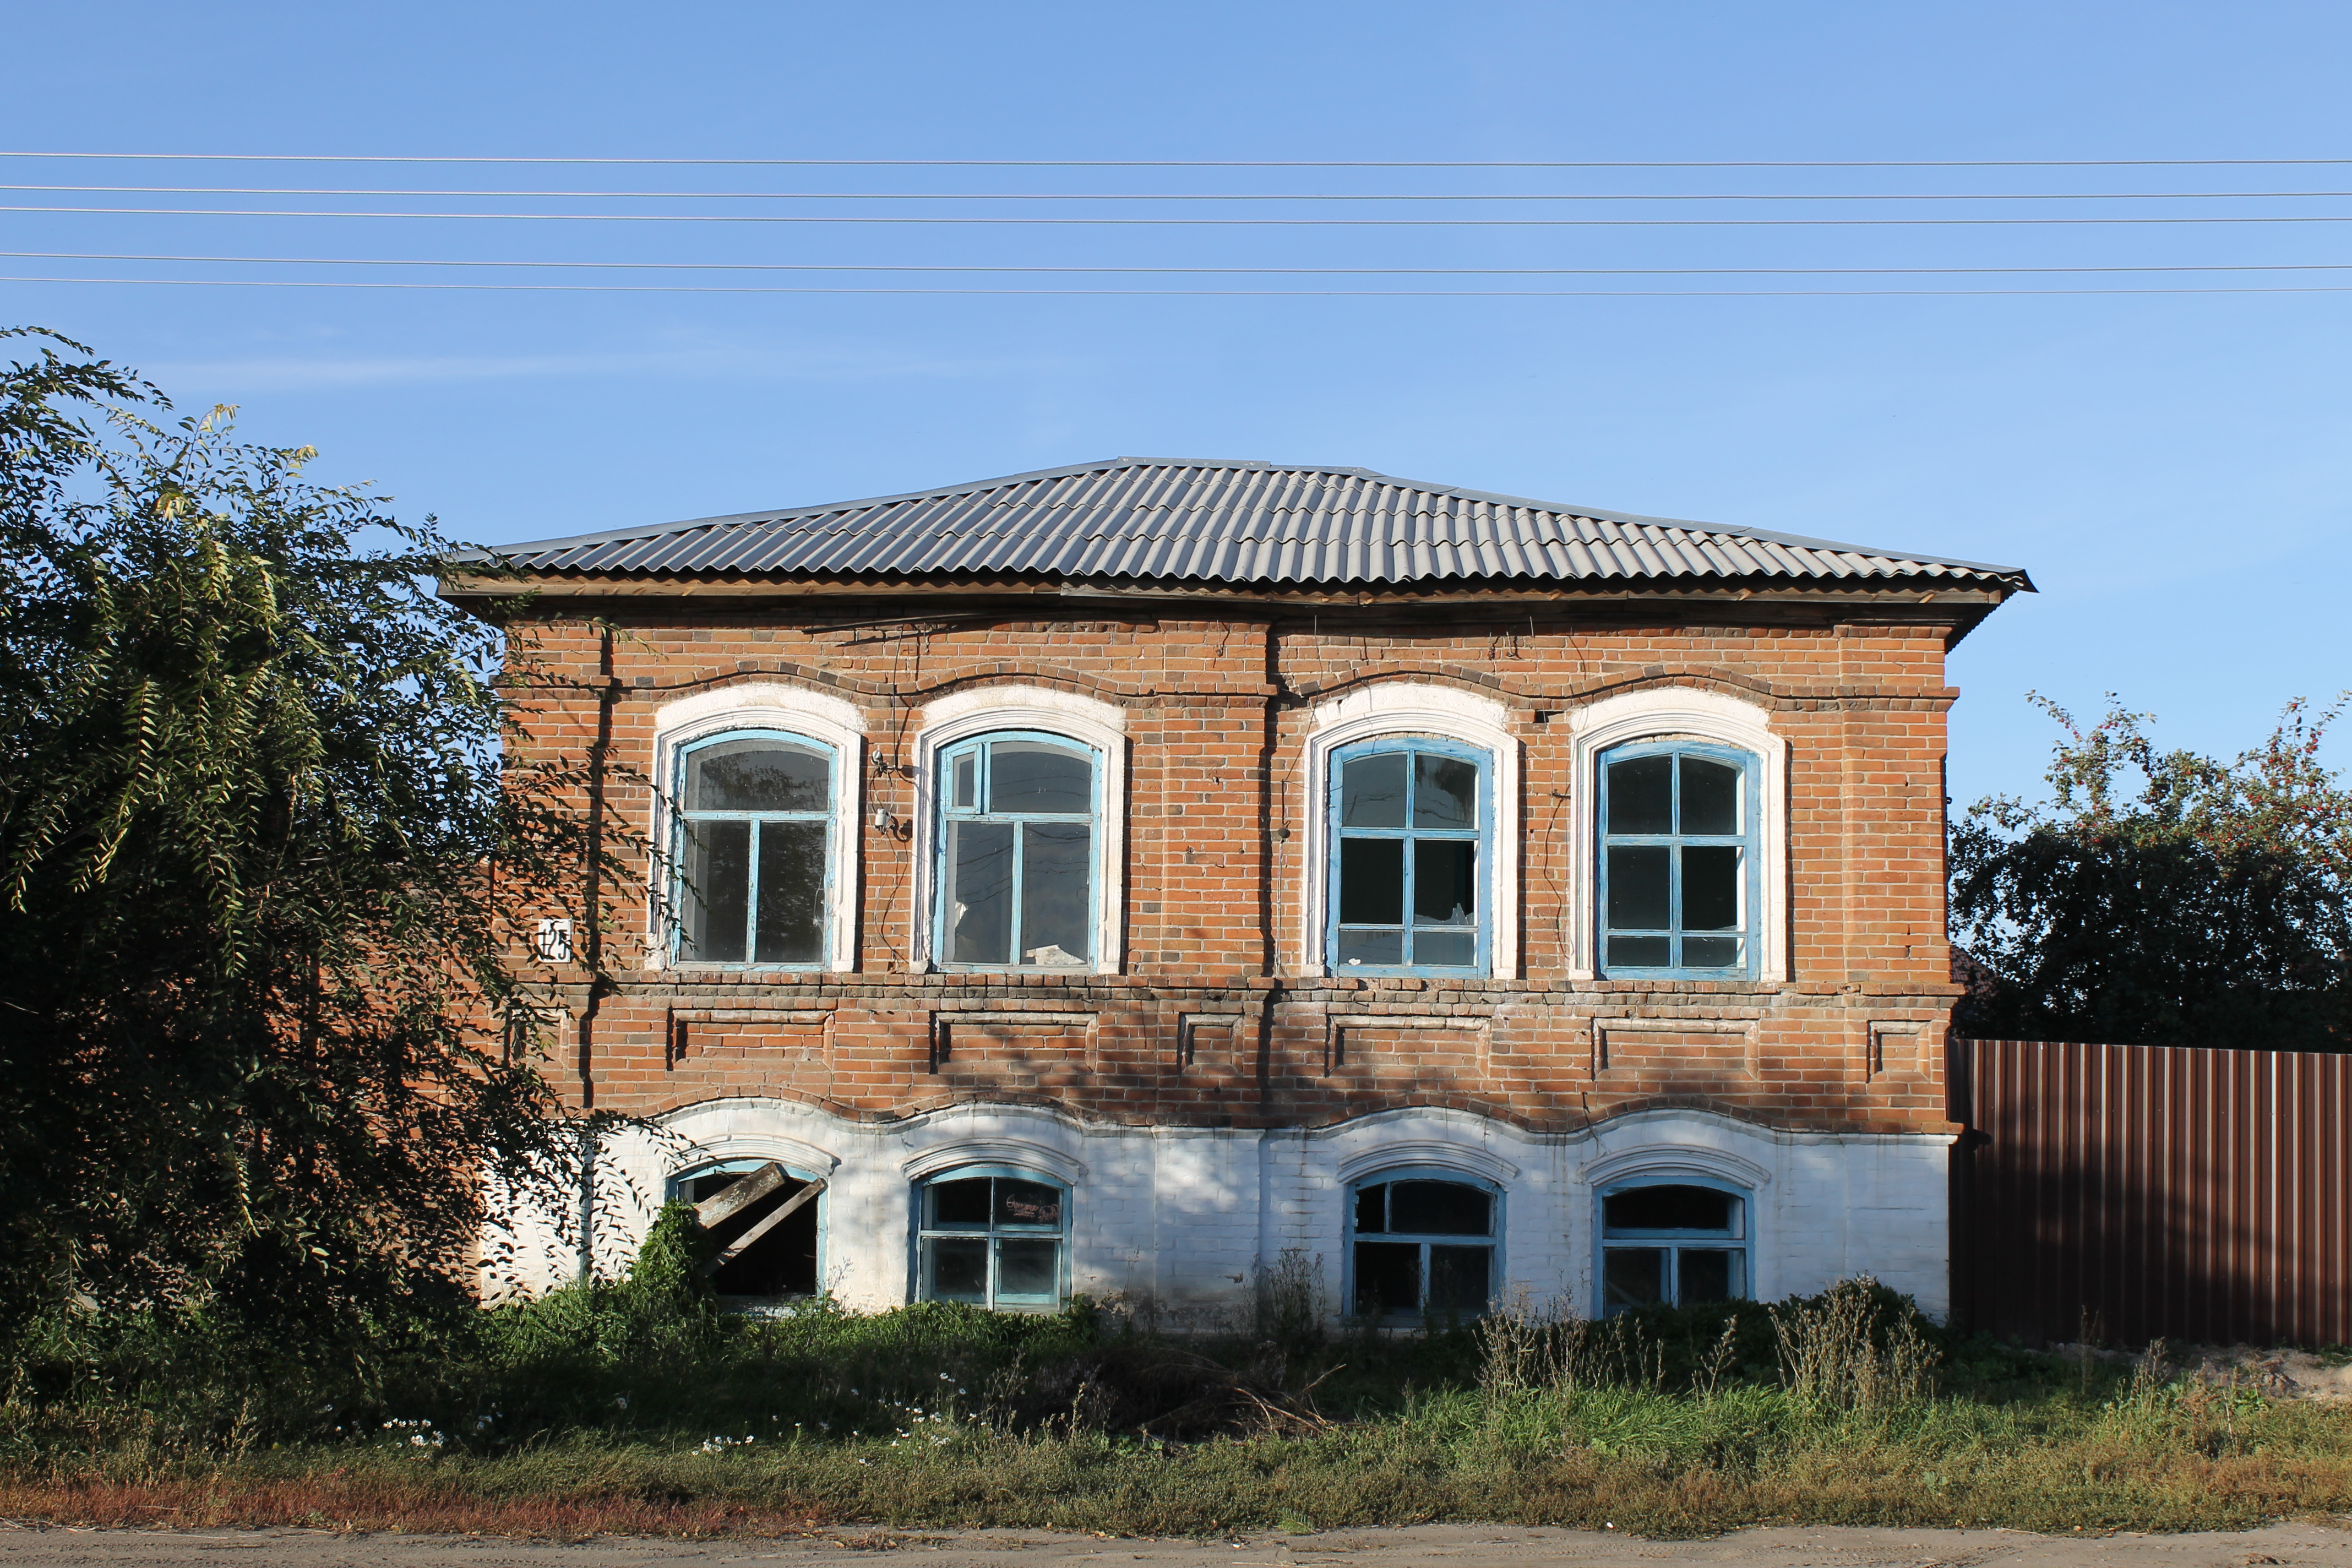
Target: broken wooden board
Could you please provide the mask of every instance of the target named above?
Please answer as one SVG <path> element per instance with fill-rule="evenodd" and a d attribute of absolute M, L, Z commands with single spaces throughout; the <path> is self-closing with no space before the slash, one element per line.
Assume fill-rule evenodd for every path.
<path fill-rule="evenodd" d="M 694 1206 L 695 1220 L 706 1230 L 713 1228 L 747 1207 L 778 1190 L 790 1178 L 780 1163 L 770 1162 Z"/>
<path fill-rule="evenodd" d="M 706 1275 L 712 1274 L 746 1250 L 800 1208 L 812 1201 L 824 1190 L 827 1182 L 822 1178 L 812 1182 L 756 1223 L 742 1235 L 705 1263 L 703 1271 Z"/>

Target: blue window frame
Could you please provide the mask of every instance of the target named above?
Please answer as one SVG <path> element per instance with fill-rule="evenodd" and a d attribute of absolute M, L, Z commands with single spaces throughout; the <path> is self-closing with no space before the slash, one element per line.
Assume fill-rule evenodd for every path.
<path fill-rule="evenodd" d="M 782 731 L 733 730 L 683 747 L 677 763 L 673 906 L 677 915 L 672 956 L 677 963 L 751 967 L 817 968 L 824 965 L 832 916 L 836 754 L 830 745 Z"/>
<path fill-rule="evenodd" d="M 1747 1193 L 1728 1184 L 1686 1181 L 1672 1183 L 1630 1183 L 1603 1189 L 1600 1195 L 1601 1250 L 1600 1309 L 1602 1315 L 1654 1305 L 1683 1306 L 1749 1298 L 1752 1292 L 1752 1248 Z"/>
<path fill-rule="evenodd" d="M 1603 972 L 1613 976 L 1749 977 L 1757 961 L 1756 761 L 1749 753 L 1713 745 L 1673 742 L 1615 748 L 1601 757 L 1598 889 Z"/>
<path fill-rule="evenodd" d="M 1489 1184 L 1444 1169 L 1393 1169 L 1378 1173 L 1350 1185 L 1348 1205 L 1348 1298 L 1351 1316 L 1369 1321 L 1478 1317 L 1490 1307 L 1499 1280 L 1502 1193 Z"/>
<path fill-rule="evenodd" d="M 1489 920 L 1481 893 L 1490 864 L 1493 817 L 1491 758 L 1483 751 L 1446 741 L 1412 736 L 1363 742 L 1335 749 L 1329 763 L 1327 953 L 1334 973 L 1485 973 L 1487 965 Z"/>
<path fill-rule="evenodd" d="M 1503 1193 L 1492 1184 L 1438 1168 L 1402 1168 L 1368 1176 L 1348 1189 L 1348 1312 L 1360 1319 L 1471 1319 L 1493 1305 L 1503 1239 Z"/>
<path fill-rule="evenodd" d="M 939 892 L 934 950 L 947 968 L 1063 971 L 1094 965 L 1100 892 L 1097 865 L 1103 767 L 1095 750 L 1064 737 L 1044 733 L 1003 731 L 944 749 L 939 760 L 936 883 Z"/>
<path fill-rule="evenodd" d="M 1067 1296 L 1070 1191 L 1064 1184 L 1010 1166 L 962 1165 L 916 1185 L 916 1294 L 919 1300 L 964 1302 L 993 1309 L 1033 1311 L 1055 1310 Z"/>
<path fill-rule="evenodd" d="M 822 1289 L 824 1193 L 821 1194 L 773 1226 L 719 1269 L 713 1283 L 719 1295 L 753 1308 L 762 1302 L 816 1296 Z M 669 1201 L 698 1204 L 714 1196 L 770 1163 L 766 1159 L 748 1158 L 709 1163 L 678 1173 L 669 1182 Z M 788 1180 L 774 1193 L 722 1221 L 711 1239 L 722 1247 L 745 1234 L 816 1179 L 811 1173 L 787 1168 Z"/>

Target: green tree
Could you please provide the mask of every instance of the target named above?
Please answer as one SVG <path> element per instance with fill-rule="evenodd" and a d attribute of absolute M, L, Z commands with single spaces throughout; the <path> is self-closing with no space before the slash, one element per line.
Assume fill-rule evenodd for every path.
<path fill-rule="evenodd" d="M 579 1138 L 536 1065 L 535 1017 L 514 971 L 518 920 L 576 900 L 585 861 L 572 777 L 502 769 L 499 636 L 436 597 L 431 586 L 456 550 L 431 527 L 401 524 L 375 497 L 305 479 L 310 451 L 237 445 L 226 410 L 162 426 L 163 395 L 69 341 L 20 328 L 42 351 L 0 374 L 0 1332 L 42 1310 L 185 1318 L 278 1345 L 361 1345 L 407 1313 L 459 1301 L 490 1173 L 531 1186 L 565 1184 Z"/>
<path fill-rule="evenodd" d="M 2315 1050 L 2352 1048 L 2352 793 L 2318 760 L 2321 742 L 2345 700 L 2315 715 L 2298 699 L 2263 744 L 2229 762 L 2158 747 L 2146 730 L 2151 718 L 2115 707 L 2087 730 L 2054 704 L 2034 698 L 2065 731 L 2047 775 L 2053 795 L 2045 805 L 1993 796 L 1977 804 L 1950 835 L 1952 936 L 1990 974 L 1958 1007 L 1955 1028 L 1976 1037 Z"/>

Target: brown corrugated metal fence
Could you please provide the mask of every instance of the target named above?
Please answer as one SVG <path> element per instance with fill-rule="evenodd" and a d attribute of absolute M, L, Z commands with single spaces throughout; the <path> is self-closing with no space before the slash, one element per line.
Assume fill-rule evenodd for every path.
<path fill-rule="evenodd" d="M 1948 1061 L 1951 1117 L 1968 1128 L 1953 1152 L 1953 1301 L 1959 1326 L 2040 1342 L 2074 1340 L 2086 1329 L 2110 1344 L 2137 1345 L 2158 1336 L 2182 1342 L 2313 1345 L 2352 1342 L 2352 1177 L 2344 1139 L 2352 1123 L 2352 1058 L 2311 1053 L 1953 1039 Z"/>

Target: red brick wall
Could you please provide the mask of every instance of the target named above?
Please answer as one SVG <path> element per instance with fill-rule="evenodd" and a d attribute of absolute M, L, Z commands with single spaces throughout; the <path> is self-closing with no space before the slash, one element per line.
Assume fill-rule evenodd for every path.
<path fill-rule="evenodd" d="M 573 1090 L 604 1108 L 647 1112 L 722 1095 L 780 1096 L 870 1119 L 973 1098 L 1052 1102 L 1088 1117 L 1237 1125 L 1321 1123 L 1394 1105 L 1444 1104 L 1556 1129 L 1643 1106 L 1696 1103 L 1787 1127 L 1942 1131 L 1939 1051 L 1952 988 L 1944 927 L 1941 778 L 1948 625 L 1706 625 L 1663 607 L 1654 620 L 1413 623 L 1318 619 L 1012 619 L 940 627 L 913 622 L 823 631 L 796 612 L 634 599 L 605 631 L 553 616 L 516 630 L 541 675 L 523 758 L 583 763 L 609 707 L 607 812 L 642 835 L 649 826 L 656 708 L 682 694 L 749 679 L 798 684 L 857 704 L 875 762 L 908 764 L 924 702 L 989 682 L 1055 687 L 1121 707 L 1129 736 L 1124 972 L 1087 977 L 909 973 L 914 843 L 866 828 L 854 973 L 678 973 L 646 964 L 641 871 L 606 951 L 621 983 L 593 1003 L 572 983 L 562 1067 Z M 1505 704 L 1523 749 L 1520 801 L 1502 804 L 1507 847 L 1515 817 L 1522 902 L 1517 980 L 1338 979 L 1297 973 L 1307 833 L 1296 816 L 1313 704 L 1370 681 L 1398 678 L 1461 686 Z M 1706 687 L 1759 705 L 1789 745 L 1787 983 L 1570 982 L 1570 710 L 1600 697 L 1667 685 Z M 866 806 L 913 811 L 912 780 L 868 771 Z"/>

